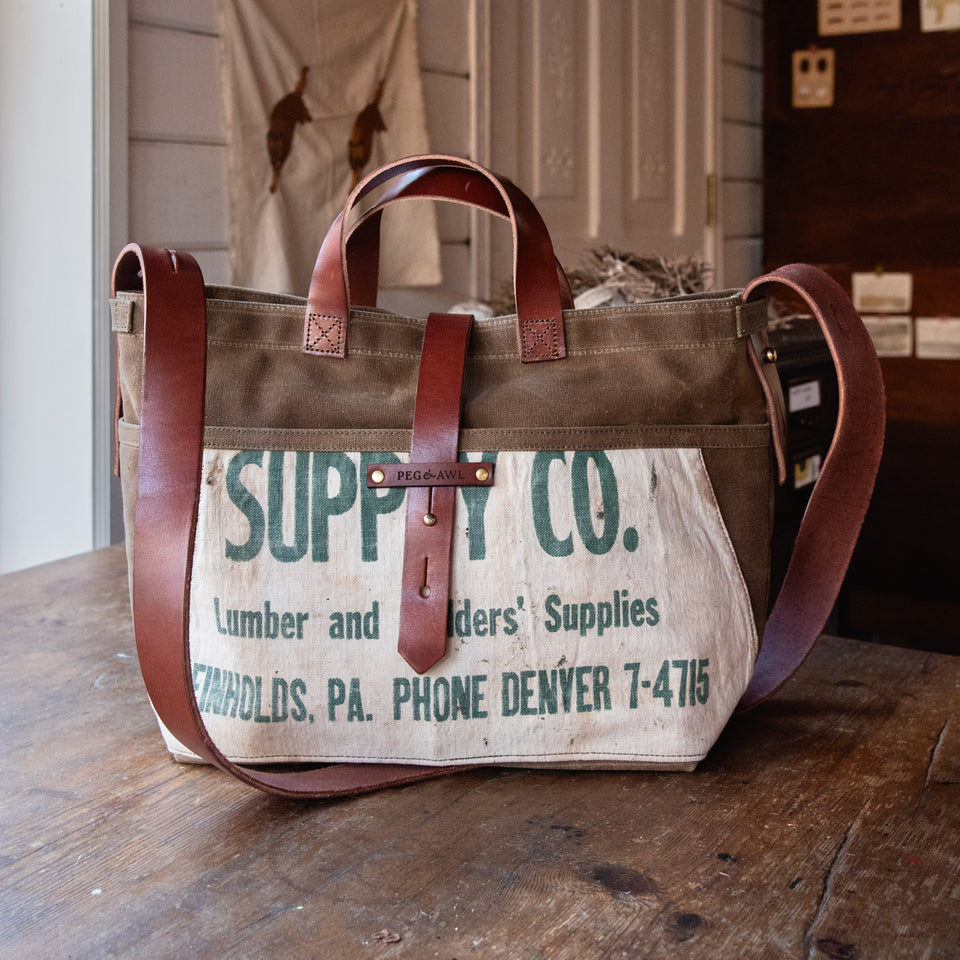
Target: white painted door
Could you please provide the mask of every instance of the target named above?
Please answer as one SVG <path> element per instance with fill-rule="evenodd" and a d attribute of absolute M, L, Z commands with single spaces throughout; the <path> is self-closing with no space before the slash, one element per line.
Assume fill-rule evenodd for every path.
<path fill-rule="evenodd" d="M 711 0 L 491 0 L 489 28 L 489 164 L 514 179 L 534 200 L 548 224 L 559 257 L 566 267 L 577 266 L 584 250 L 603 244 L 640 255 L 701 256 L 712 261 L 715 228 L 708 225 L 707 174 L 713 173 L 714 49 L 716 38 Z M 496 272 L 504 276 L 506 236 L 495 230 L 493 247 Z"/>

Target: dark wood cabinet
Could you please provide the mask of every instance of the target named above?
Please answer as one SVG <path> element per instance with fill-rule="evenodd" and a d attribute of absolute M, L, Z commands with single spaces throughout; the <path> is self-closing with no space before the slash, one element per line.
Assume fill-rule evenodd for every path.
<path fill-rule="evenodd" d="M 960 316 L 960 32 L 921 32 L 918 4 L 902 4 L 902 28 L 887 32 L 821 37 L 817 34 L 817 3 L 811 3 L 766 3 L 764 28 L 764 259 L 768 268 L 799 259 L 821 265 L 849 290 L 853 271 L 902 270 L 914 274 L 913 316 Z M 925 360 L 912 356 L 881 359 L 887 390 L 887 438 L 874 496 L 838 607 L 838 629 L 849 635 L 960 653 L 960 360 Z M 792 107 L 792 52 L 813 46 L 835 50 L 836 78 L 833 107 L 800 109 Z"/>

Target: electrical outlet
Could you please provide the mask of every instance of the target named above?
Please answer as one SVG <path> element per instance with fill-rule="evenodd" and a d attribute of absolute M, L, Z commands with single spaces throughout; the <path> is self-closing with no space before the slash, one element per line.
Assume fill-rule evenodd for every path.
<path fill-rule="evenodd" d="M 794 108 L 813 108 L 832 107 L 834 103 L 835 69 L 835 51 L 831 49 L 812 49 L 797 51 L 792 54 L 793 71 L 792 104 Z"/>

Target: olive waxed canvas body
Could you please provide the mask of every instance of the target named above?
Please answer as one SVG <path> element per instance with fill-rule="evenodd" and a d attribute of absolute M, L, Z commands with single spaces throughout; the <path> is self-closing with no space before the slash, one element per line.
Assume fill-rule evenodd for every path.
<path fill-rule="evenodd" d="M 287 763 L 411 765 L 411 770 L 488 764 L 690 770 L 705 756 L 749 686 L 768 617 L 769 545 L 779 437 L 775 370 L 763 360 L 767 303 L 730 290 L 620 307 L 563 311 L 564 357 L 543 362 L 520 362 L 516 315 L 476 321 L 467 335 L 454 460 L 468 473 L 493 474 L 485 486 L 454 485 L 442 658 L 425 670 L 414 669 L 398 653 L 408 487 L 372 485 L 367 476 L 383 465 L 421 487 L 446 481 L 410 459 L 426 328 L 444 320 L 401 317 L 373 307 L 352 307 L 343 357 L 303 353 L 306 299 L 210 285 L 203 292 L 206 312 L 202 436 L 183 615 L 193 716 L 229 766 Z M 118 290 L 111 306 L 119 353 L 119 453 L 131 574 L 136 579 L 137 501 L 144 496 L 138 464 L 143 418 L 145 299 L 142 290 Z M 211 758 L 164 729 L 170 749 L 181 759 Z M 154 306 L 145 269 L 148 331 Z"/>

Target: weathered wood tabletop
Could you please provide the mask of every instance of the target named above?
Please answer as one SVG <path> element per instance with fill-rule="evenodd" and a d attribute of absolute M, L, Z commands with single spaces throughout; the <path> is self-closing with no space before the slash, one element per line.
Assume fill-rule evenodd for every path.
<path fill-rule="evenodd" d="M 960 955 L 960 658 L 823 637 L 806 665 L 775 699 L 731 723 L 705 763 L 693 774 L 478 771 L 355 799 L 321 803 L 283 801 L 257 793 L 208 768 L 181 766 L 167 758 L 142 688 L 135 658 L 123 552 L 115 547 L 0 578 L 2 761 L 0 880 L 0 956 L 14 958 L 395 958 L 711 958 L 830 958 L 946 960 Z"/>

